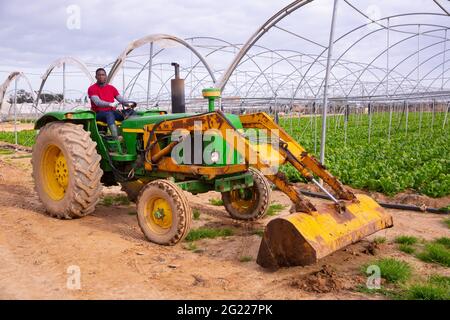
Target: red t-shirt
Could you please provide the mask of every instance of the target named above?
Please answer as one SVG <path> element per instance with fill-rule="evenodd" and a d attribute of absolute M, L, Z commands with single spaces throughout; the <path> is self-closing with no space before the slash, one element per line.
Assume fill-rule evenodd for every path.
<path fill-rule="evenodd" d="M 105 86 L 100 86 L 96 83 L 95 83 L 88 88 L 88 95 L 90 99 L 92 95 L 93 96 L 97 96 L 102 100 L 108 102 L 114 102 L 115 97 L 119 95 L 119 93 L 117 89 L 113 86 L 108 84 L 103 85 Z M 117 108 L 113 107 L 97 107 L 91 99 L 91 110 L 95 112 L 115 110 Z"/>

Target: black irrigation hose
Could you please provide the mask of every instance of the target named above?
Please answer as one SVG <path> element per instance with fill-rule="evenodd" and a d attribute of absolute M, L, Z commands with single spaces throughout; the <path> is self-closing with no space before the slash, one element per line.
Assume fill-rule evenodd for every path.
<path fill-rule="evenodd" d="M 424 207 L 417 206 L 413 205 L 397 204 L 381 202 L 378 202 L 382 207 L 395 209 L 406 210 L 416 211 L 433 213 L 438 214 L 449 214 L 450 212 L 447 210 L 433 208 L 424 206 Z"/>
<path fill-rule="evenodd" d="M 450 212 L 449 210 L 445 210 L 427 207 L 425 206 L 421 207 L 421 206 L 410 205 L 400 204 L 387 203 L 383 202 L 380 202 L 376 201 L 383 207 L 393 209 L 408 210 L 413 211 L 424 212 L 428 212 L 438 214 L 449 214 Z M 329 197 L 323 193 L 314 192 L 306 190 L 300 190 L 301 193 L 307 196 L 315 197 L 325 199 L 329 199 Z"/>

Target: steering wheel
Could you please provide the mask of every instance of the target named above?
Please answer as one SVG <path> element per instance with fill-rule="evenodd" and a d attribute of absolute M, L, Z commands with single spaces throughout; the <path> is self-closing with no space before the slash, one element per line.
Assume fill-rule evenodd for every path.
<path fill-rule="evenodd" d="M 128 101 L 130 102 L 122 103 L 123 110 L 133 109 L 137 107 L 137 103 L 133 101 Z"/>
<path fill-rule="evenodd" d="M 125 119 L 126 119 L 135 113 L 134 112 L 133 110 L 137 107 L 137 103 L 132 101 L 128 101 L 130 102 L 122 103 L 121 102 L 122 108 L 122 109 L 120 112 L 124 118 Z"/>

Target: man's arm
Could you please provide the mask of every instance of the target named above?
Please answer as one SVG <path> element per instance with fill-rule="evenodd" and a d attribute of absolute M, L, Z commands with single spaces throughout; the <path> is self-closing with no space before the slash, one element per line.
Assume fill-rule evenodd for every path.
<path fill-rule="evenodd" d="M 113 86 L 112 87 L 114 91 L 114 96 L 117 101 L 122 104 L 126 103 L 130 102 L 129 101 L 120 95 L 117 89 Z"/>
<path fill-rule="evenodd" d="M 98 107 L 116 107 L 115 103 L 113 102 L 108 102 L 100 99 L 99 96 L 95 95 L 92 95 L 90 98 L 94 104 Z"/>
<path fill-rule="evenodd" d="M 127 103 L 130 101 L 126 99 L 119 94 L 119 95 L 116 96 L 115 99 L 122 104 Z"/>

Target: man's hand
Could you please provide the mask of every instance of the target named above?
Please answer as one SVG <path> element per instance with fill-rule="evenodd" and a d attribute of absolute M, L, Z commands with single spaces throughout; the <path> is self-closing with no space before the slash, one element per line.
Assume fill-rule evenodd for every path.
<path fill-rule="evenodd" d="M 117 107 L 119 104 L 120 103 L 116 101 L 111 103 L 110 102 L 110 107 L 117 108 Z"/>

